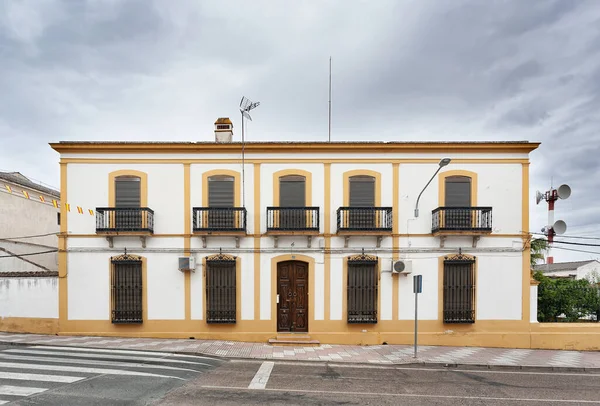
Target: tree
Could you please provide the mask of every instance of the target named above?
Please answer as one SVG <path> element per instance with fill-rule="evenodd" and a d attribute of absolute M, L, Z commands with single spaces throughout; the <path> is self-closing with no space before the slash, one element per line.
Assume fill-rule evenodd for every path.
<path fill-rule="evenodd" d="M 538 286 L 538 321 L 543 322 L 556 322 L 560 319 L 569 322 L 575 322 L 592 316 L 596 316 L 600 305 L 600 297 L 598 294 L 598 289 L 586 279 L 577 280 L 566 278 L 551 278 L 538 271 L 534 274 L 534 278 L 540 282 Z"/>
<path fill-rule="evenodd" d="M 545 253 L 548 249 L 548 244 L 547 239 L 535 238 L 531 240 L 530 247 L 530 251 L 531 253 L 530 258 L 530 262 L 532 266 L 542 259 L 543 262 Z"/>

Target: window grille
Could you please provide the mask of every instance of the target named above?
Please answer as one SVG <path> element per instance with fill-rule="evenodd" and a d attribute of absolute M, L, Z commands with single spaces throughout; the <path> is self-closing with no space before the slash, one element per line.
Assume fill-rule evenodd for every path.
<path fill-rule="evenodd" d="M 379 258 L 363 254 L 348 258 L 347 269 L 348 278 L 347 283 L 347 295 L 348 323 L 377 323 L 378 276 L 377 263 Z"/>
<path fill-rule="evenodd" d="M 475 323 L 475 292 L 476 288 L 475 275 L 475 259 L 470 257 L 458 255 L 446 257 L 444 261 L 443 290 L 443 315 L 444 323 Z"/>
<path fill-rule="evenodd" d="M 236 258 L 228 255 L 219 254 L 218 255 L 206 258 L 206 301 L 207 323 L 236 323 Z"/>
<path fill-rule="evenodd" d="M 125 254 L 111 259 L 111 285 L 112 323 L 143 323 L 143 309 L 142 262 L 141 257 Z"/>

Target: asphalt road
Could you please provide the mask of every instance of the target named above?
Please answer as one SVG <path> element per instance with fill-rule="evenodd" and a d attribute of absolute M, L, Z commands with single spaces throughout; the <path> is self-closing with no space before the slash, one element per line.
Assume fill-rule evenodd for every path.
<path fill-rule="evenodd" d="M 154 403 L 168 392 L 203 373 L 221 365 L 222 361 L 214 358 L 188 355 L 177 355 L 168 353 L 68 347 L 22 346 L 0 346 L 0 405 L 142 405 Z"/>
<path fill-rule="evenodd" d="M 480 368 L 458 369 L 382 366 L 317 363 L 230 361 L 170 392 L 156 403 L 162 405 L 384 405 L 554 405 L 600 404 L 600 374 L 581 372 L 558 372 L 534 370 L 529 371 L 508 369 L 494 370 Z"/>

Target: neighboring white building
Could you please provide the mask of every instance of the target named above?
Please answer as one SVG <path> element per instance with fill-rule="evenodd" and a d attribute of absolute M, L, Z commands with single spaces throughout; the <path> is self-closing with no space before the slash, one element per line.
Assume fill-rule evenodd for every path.
<path fill-rule="evenodd" d="M 95 210 L 95 217 L 67 211 L 63 204 L 59 245 L 67 248 L 59 253 L 59 327 L 62 334 L 214 338 L 255 341 L 302 339 L 333 343 L 412 343 L 414 308 L 412 275 L 423 276 L 423 291 L 419 297 L 421 343 L 530 347 L 529 331 L 531 306 L 528 236 L 529 153 L 540 144 L 524 142 L 247 142 L 244 149 L 222 132 L 233 130 L 228 119 L 215 123 L 217 142 L 60 142 L 51 146 L 60 153 L 62 197 L 71 204 Z M 418 218 L 414 212 L 418 196 L 437 169 L 441 169 L 420 197 Z M 401 259 L 407 269 L 402 273 L 392 273 L 393 263 Z M 185 257 L 195 258 L 195 266 L 186 266 Z M 440 168 L 439 161 L 450 157 L 450 164 Z"/>
<path fill-rule="evenodd" d="M 585 261 L 568 262 L 547 264 L 537 264 L 531 268 L 535 271 L 541 271 L 545 276 L 554 277 L 560 277 L 576 279 L 586 279 L 591 280 L 600 277 L 600 261 L 596 260 L 589 260 Z"/>
<path fill-rule="evenodd" d="M 58 268 L 58 239 L 56 235 L 59 231 L 60 211 L 60 192 L 32 181 L 18 172 L 0 172 L 0 272 L 56 272 Z M 36 254 L 41 252 L 48 252 L 43 254 Z M 57 208 L 53 203 L 54 199 Z"/>

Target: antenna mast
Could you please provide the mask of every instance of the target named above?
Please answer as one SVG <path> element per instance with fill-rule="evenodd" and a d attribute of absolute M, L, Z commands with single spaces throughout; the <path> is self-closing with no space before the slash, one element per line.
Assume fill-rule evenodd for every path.
<path fill-rule="evenodd" d="M 245 134 L 244 117 L 252 121 L 249 111 L 259 106 L 261 102 L 253 102 L 246 97 L 242 97 L 240 104 L 241 121 L 242 133 L 242 201 L 242 206 L 245 207 Z"/>
<path fill-rule="evenodd" d="M 331 100 L 332 80 L 332 59 L 330 55 L 329 66 L 329 106 L 328 133 L 328 141 L 331 142 Z"/>

